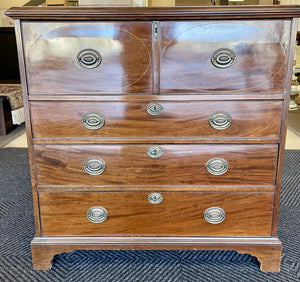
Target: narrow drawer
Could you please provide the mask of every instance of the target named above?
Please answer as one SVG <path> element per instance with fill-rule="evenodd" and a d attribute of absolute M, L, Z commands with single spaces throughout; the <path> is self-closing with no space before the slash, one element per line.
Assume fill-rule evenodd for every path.
<path fill-rule="evenodd" d="M 156 185 L 274 185 L 275 179 L 278 145 L 217 145 L 156 145 L 152 146 L 146 145 L 34 145 L 38 185 L 147 185 L 151 184 Z"/>
<path fill-rule="evenodd" d="M 270 236 L 272 216 L 273 193 L 211 193 L 193 192 L 182 193 L 166 192 L 162 193 L 128 192 L 113 192 L 97 193 L 77 192 L 67 193 L 63 192 L 53 193 L 44 192 L 39 194 L 42 235 L 125 235 L 133 234 L 156 235 L 203 235 L 226 236 Z"/>
<path fill-rule="evenodd" d="M 161 22 L 161 39 L 162 43 L 161 58 L 161 76 L 160 81 L 161 93 L 176 93 L 180 94 L 184 93 L 225 92 L 230 94 L 234 92 L 277 93 L 284 93 L 285 77 L 287 65 L 287 55 L 289 52 L 290 20 L 233 20 L 221 21 L 171 21 Z"/>
<path fill-rule="evenodd" d="M 26 70 L 29 94 L 76 94 L 81 93 L 85 94 L 102 93 L 120 94 L 135 93 L 151 93 L 152 87 L 152 75 L 151 71 L 152 57 L 152 22 L 91 22 L 86 21 L 78 22 L 57 22 L 23 22 L 22 27 Z"/>
<path fill-rule="evenodd" d="M 280 136 L 282 101 L 182 101 L 172 102 L 147 100 L 143 102 L 68 102 L 41 102 L 35 101 L 31 102 L 31 115 L 34 138 L 58 138 L 62 137 L 69 138 L 87 137 L 104 138 L 121 138 L 166 137 L 210 137 L 275 138 Z"/>

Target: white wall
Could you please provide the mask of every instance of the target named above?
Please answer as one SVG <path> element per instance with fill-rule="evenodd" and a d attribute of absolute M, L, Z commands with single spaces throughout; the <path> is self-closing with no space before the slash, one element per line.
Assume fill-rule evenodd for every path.
<path fill-rule="evenodd" d="M 280 4 L 283 5 L 300 5 L 300 0 L 280 0 Z M 300 21 L 299 19 L 298 30 L 299 32 L 300 30 Z"/>
<path fill-rule="evenodd" d="M 28 0 L 0 0 L 0 9 L 7 9 L 14 6 L 22 6 L 28 2 L 30 1 Z"/>
<path fill-rule="evenodd" d="M 280 0 L 280 4 L 283 5 L 289 5 L 296 4 L 300 4 L 300 0 Z"/>
<path fill-rule="evenodd" d="M 30 0 L 0 0 L 0 27 L 4 27 L 13 26 L 13 20 L 4 15 L 4 12 L 9 8 L 15 6 L 22 6 L 28 2 Z"/>

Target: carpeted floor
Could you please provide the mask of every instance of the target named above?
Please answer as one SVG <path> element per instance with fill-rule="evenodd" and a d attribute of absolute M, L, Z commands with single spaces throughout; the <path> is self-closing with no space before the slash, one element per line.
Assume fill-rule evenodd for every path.
<path fill-rule="evenodd" d="M 0 275 L 0 281 L 31 281 L 59 281 L 86 282 L 97 281 L 101 282 L 146 281 L 168 281 L 173 282 L 182 281 L 186 282 L 203 281 L 220 281 L 224 282 L 231 281 L 269 281 L 282 281 L 287 282 L 300 281 L 300 176 L 300 151 L 286 151 L 279 223 L 279 236 L 283 244 L 283 257 L 280 273 L 264 273 L 259 270 L 258 262 L 256 258 L 249 255 L 241 255 L 233 251 L 78 251 L 68 254 L 62 254 L 55 256 L 52 269 L 48 271 L 33 271 L 31 265 L 30 242 L 34 235 L 34 226 L 31 196 L 28 156 L 26 149 L 7 148 L 0 150 Z"/>

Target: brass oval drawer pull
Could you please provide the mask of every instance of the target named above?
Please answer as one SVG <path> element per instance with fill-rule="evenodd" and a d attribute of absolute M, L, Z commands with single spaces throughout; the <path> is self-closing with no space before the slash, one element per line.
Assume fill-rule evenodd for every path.
<path fill-rule="evenodd" d="M 155 116 L 159 115 L 163 112 L 163 108 L 161 104 L 157 103 L 150 103 L 147 108 L 147 112 L 151 115 Z"/>
<path fill-rule="evenodd" d="M 210 116 L 208 120 L 211 127 L 212 127 L 218 130 L 222 130 L 226 129 L 230 126 L 232 122 L 232 118 L 230 114 L 226 112 L 216 112 L 211 115 Z"/>
<path fill-rule="evenodd" d="M 93 223 L 100 223 L 106 221 L 108 217 L 108 213 L 106 209 L 104 207 L 98 206 L 94 206 L 96 207 L 91 207 L 87 212 L 87 216 L 88 220 L 92 222 Z"/>
<path fill-rule="evenodd" d="M 84 164 L 84 168 L 85 172 L 86 172 L 91 175 L 99 175 L 103 173 L 105 171 L 106 165 L 105 161 L 100 158 L 89 158 L 91 159 L 87 159 Z"/>
<path fill-rule="evenodd" d="M 227 172 L 228 168 L 228 164 L 227 161 L 221 158 L 211 158 L 206 164 L 206 168 L 209 173 L 213 175 L 221 175 Z"/>
<path fill-rule="evenodd" d="M 227 68 L 231 66 L 235 61 L 236 60 L 236 56 L 234 52 L 230 49 L 224 48 L 222 48 L 217 50 L 212 54 L 211 59 L 211 61 L 214 66 L 220 68 Z"/>
<path fill-rule="evenodd" d="M 91 69 L 98 67 L 102 61 L 102 58 L 99 52 L 93 49 L 85 49 L 81 51 L 80 51 L 77 56 L 77 61 L 80 66 L 84 68 Z"/>
<path fill-rule="evenodd" d="M 148 195 L 148 201 L 153 204 L 158 204 L 162 202 L 163 200 L 163 196 L 159 193 L 155 192 Z"/>
<path fill-rule="evenodd" d="M 104 116 L 98 113 L 87 113 L 89 114 L 85 114 L 82 118 L 82 124 L 88 129 L 94 130 L 99 129 L 104 126 L 105 122 L 105 120 Z"/>
<path fill-rule="evenodd" d="M 207 209 L 206 209 L 204 213 L 204 219 L 208 222 L 212 224 L 218 224 L 224 221 L 225 217 L 225 212 L 222 208 L 218 207 L 211 207 Z"/>
<path fill-rule="evenodd" d="M 162 156 L 163 152 L 163 151 L 160 147 L 156 146 L 153 146 L 149 148 L 147 152 L 148 155 L 152 158 L 157 158 L 161 156 Z"/>

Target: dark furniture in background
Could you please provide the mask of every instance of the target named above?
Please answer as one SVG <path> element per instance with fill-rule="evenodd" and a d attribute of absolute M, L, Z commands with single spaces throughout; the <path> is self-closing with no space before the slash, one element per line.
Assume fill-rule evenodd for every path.
<path fill-rule="evenodd" d="M 0 135 L 5 135 L 12 131 L 14 127 L 12 123 L 12 119 L 9 101 L 8 100 L 6 97 L 0 96 Z"/>
<path fill-rule="evenodd" d="M 20 83 L 20 77 L 18 61 L 16 41 L 14 27 L 0 27 L 0 62 L 1 60 L 0 69 L 0 83 L 4 82 L 7 83 Z"/>
<path fill-rule="evenodd" d="M 0 27 L 0 62 L 1 60 L 0 69 L 0 83 L 20 83 L 20 77 L 18 61 L 16 41 L 14 27 Z M 12 119 L 10 105 L 8 100 L 6 97 L 2 96 L 0 91 L 0 135 L 5 135 L 12 131 L 14 127 L 12 123 Z"/>

